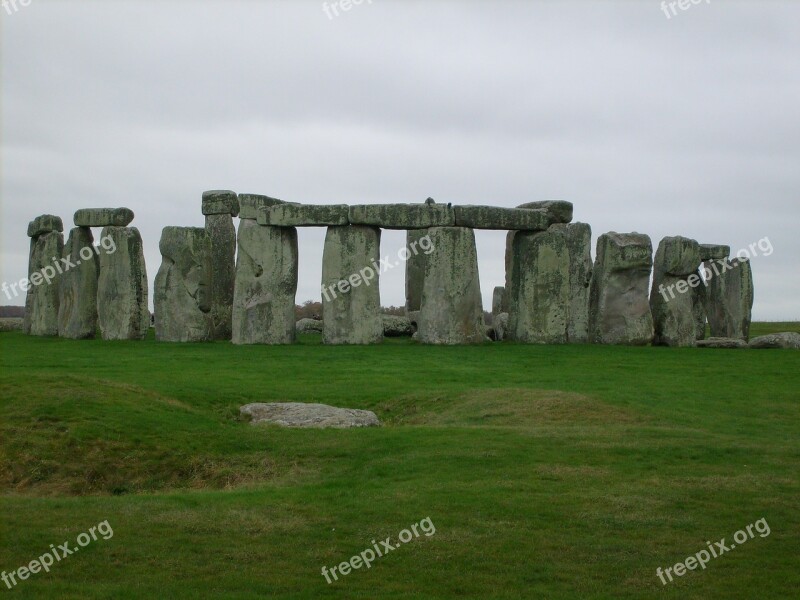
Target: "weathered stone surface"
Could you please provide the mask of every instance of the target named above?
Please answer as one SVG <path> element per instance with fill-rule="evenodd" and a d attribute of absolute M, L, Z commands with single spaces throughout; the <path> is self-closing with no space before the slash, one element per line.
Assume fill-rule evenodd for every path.
<path fill-rule="evenodd" d="M 662 238 L 657 250 L 654 261 L 654 271 L 650 302 L 654 325 L 654 344 L 677 347 L 686 347 L 696 345 L 698 326 L 695 310 L 696 295 L 694 290 L 704 285 L 696 272 L 700 263 L 699 244 L 694 240 L 679 236 Z"/>
<path fill-rule="evenodd" d="M 578 222 L 565 224 L 560 223 L 552 225 L 552 229 L 564 231 L 566 237 L 566 241 L 570 259 L 570 288 L 569 313 L 567 327 L 567 339 L 569 343 L 588 343 L 589 303 L 589 297 L 592 272 L 591 246 L 592 232 L 589 224 Z"/>
<path fill-rule="evenodd" d="M 699 244 L 700 261 L 705 261 L 717 259 L 726 259 L 730 254 L 730 246 L 725 245 Z"/>
<path fill-rule="evenodd" d="M 480 343 L 485 341 L 482 303 L 474 231 L 468 228 L 452 227 L 435 227 L 428 230 L 433 249 L 427 259 L 420 313 L 418 323 L 418 338 L 420 342 L 430 344 L 461 344 Z"/>
<path fill-rule="evenodd" d="M 415 333 L 415 328 L 410 319 L 406 317 L 387 315 L 382 315 L 384 334 L 385 337 L 410 337 Z"/>
<path fill-rule="evenodd" d="M 6 332 L 19 331 L 24 331 L 24 318 L 0 318 L 0 333 Z"/>
<path fill-rule="evenodd" d="M 58 332 L 60 337 L 72 339 L 95 339 L 97 331 L 97 295 L 99 271 L 99 258 L 93 247 L 94 240 L 91 230 L 87 227 L 77 227 L 71 230 L 63 251 L 63 256 L 72 266 L 61 275 L 59 294 Z"/>
<path fill-rule="evenodd" d="M 544 210 L 549 216 L 549 224 L 560 223 L 568 223 L 572 221 L 573 217 L 573 205 L 571 202 L 558 200 L 550 200 L 546 201 L 540 201 L 525 203 L 518 206 L 521 209 L 535 209 Z"/>
<path fill-rule="evenodd" d="M 323 344 L 379 344 L 383 338 L 383 324 L 380 311 L 379 268 L 375 268 L 380 258 L 380 228 L 365 226 L 334 226 L 328 228 L 324 246 L 322 272 Z"/>
<path fill-rule="evenodd" d="M 321 334 L 323 330 L 323 321 L 309 318 L 304 318 L 296 321 L 296 332 L 299 334 Z"/>
<path fill-rule="evenodd" d="M 266 196 L 254 194 L 238 194 L 239 210 L 239 219 L 257 220 L 259 215 L 267 207 L 286 203 L 284 201 Z"/>
<path fill-rule="evenodd" d="M 60 276 L 55 266 L 63 255 L 63 236 L 61 232 L 53 230 L 45 233 L 38 233 L 31 241 L 31 248 L 29 258 L 29 283 L 26 299 L 26 309 L 24 321 L 24 333 L 35 336 L 58 336 L 59 290 Z"/>
<path fill-rule="evenodd" d="M 202 197 L 202 213 L 204 216 L 215 215 L 228 215 L 232 217 L 238 216 L 239 212 L 239 199 L 235 192 L 228 190 L 213 190 L 203 192 Z"/>
<path fill-rule="evenodd" d="M 238 236 L 238 250 L 233 312 L 232 340 L 234 344 L 287 344 L 295 341 L 295 300 L 298 277 L 298 250 L 296 229 L 262 226 L 250 219 L 240 221 Z"/>
<path fill-rule="evenodd" d="M 80 209 L 74 213 L 73 220 L 76 227 L 102 227 L 111 226 L 126 227 L 133 221 L 134 217 L 133 211 L 127 208 L 122 207 L 120 208 L 90 208 Z"/>
<path fill-rule="evenodd" d="M 236 231 L 231 214 L 210 214 L 205 217 L 205 229 L 209 237 L 210 245 L 210 272 L 211 316 L 214 340 L 230 340 L 232 336 L 232 317 L 236 269 L 235 261 L 236 245 Z"/>
<path fill-rule="evenodd" d="M 735 259 L 705 261 L 704 266 L 708 286 L 706 307 L 708 319 L 712 336 L 749 340 L 749 333 L 754 295 L 751 266 L 749 260 Z"/>
<path fill-rule="evenodd" d="M 693 288 L 690 293 L 692 294 L 692 309 L 695 325 L 695 334 L 696 340 L 704 340 L 706 333 L 706 328 L 707 318 L 706 313 L 707 291 L 704 283 Z M 700 270 L 695 275 L 701 280 Z"/>
<path fill-rule="evenodd" d="M 651 342 L 654 334 L 653 321 L 648 298 L 648 290 L 652 261 L 652 243 L 647 235 L 635 233 L 622 234 L 611 232 L 600 236 L 597 243 L 596 257 L 590 292 L 590 317 L 589 330 L 590 342 L 604 344 L 645 345 Z"/>
<path fill-rule="evenodd" d="M 348 224 L 349 207 L 345 205 L 314 205 L 291 203 L 284 203 L 266 207 L 259 213 L 258 223 L 262 225 L 283 226 L 332 226 Z"/>
<path fill-rule="evenodd" d="M 54 232 L 63 232 L 63 223 L 60 217 L 52 215 L 42 215 L 37 217 L 29 223 L 27 231 L 27 236 L 33 238 L 45 233 Z"/>
<path fill-rule="evenodd" d="M 294 428 L 348 428 L 381 426 L 378 418 L 372 411 L 353 409 L 339 408 L 321 404 L 303 403 L 253 403 L 240 407 L 240 413 L 251 418 L 251 424 L 256 425 L 264 423 Z"/>
<path fill-rule="evenodd" d="M 505 312 L 493 315 L 493 328 L 495 336 L 495 341 L 502 341 L 507 338 L 509 318 L 509 314 Z"/>
<path fill-rule="evenodd" d="M 518 230 L 538 231 L 547 229 L 551 222 L 551 216 L 546 210 L 532 210 L 520 208 L 507 208 L 501 207 L 464 205 L 454 207 L 455 219 L 455 226 L 481 229 Z"/>
<path fill-rule="evenodd" d="M 492 314 L 495 315 L 505 312 L 507 312 L 506 289 L 504 286 L 496 286 L 493 291 L 492 304 Z"/>
<path fill-rule="evenodd" d="M 146 336 L 150 323 L 150 314 L 148 306 L 148 283 L 141 236 L 137 228 L 109 226 L 103 229 L 101 235 L 105 247 L 106 241 L 111 241 L 108 251 L 100 253 L 100 272 L 98 282 L 98 324 L 104 340 L 141 340 Z"/>
<path fill-rule="evenodd" d="M 424 204 L 390 204 L 354 205 L 349 207 L 349 222 L 354 225 L 367 225 L 390 229 L 419 229 L 433 227 L 455 226 L 455 214 L 451 205 L 423 203 Z"/>
<path fill-rule="evenodd" d="M 753 349 L 800 349 L 800 333 L 794 332 L 781 332 L 757 337 L 752 339 L 749 343 L 749 347 Z"/>
<path fill-rule="evenodd" d="M 711 337 L 707 339 L 697 340 L 696 347 L 707 348 L 738 349 L 747 348 L 747 343 L 742 340 L 738 339 L 714 337 Z"/>
<path fill-rule="evenodd" d="M 419 252 L 410 252 L 405 263 L 405 301 L 406 316 L 417 322 L 414 316 L 420 309 L 428 254 Z M 428 229 L 411 229 L 407 231 L 406 246 L 409 250 L 413 248 L 419 249 L 421 241 L 429 235 Z M 426 242 L 425 249 L 429 253 L 432 249 Z"/>
<path fill-rule="evenodd" d="M 550 229 L 543 232 L 518 232 L 514 237 L 512 250 L 514 254 L 513 271 L 510 278 L 511 286 L 508 290 L 509 318 L 508 337 L 517 341 L 542 344 L 561 344 L 567 342 L 567 326 L 569 313 L 570 273 L 570 257 L 564 230 Z"/>
<path fill-rule="evenodd" d="M 213 325 L 211 315 L 211 243 L 209 235 L 204 228 L 184 227 L 164 227 L 159 245 L 162 256 L 162 263 L 155 279 L 154 288 L 155 331 L 157 340 L 168 342 L 202 342 L 213 340 Z"/>

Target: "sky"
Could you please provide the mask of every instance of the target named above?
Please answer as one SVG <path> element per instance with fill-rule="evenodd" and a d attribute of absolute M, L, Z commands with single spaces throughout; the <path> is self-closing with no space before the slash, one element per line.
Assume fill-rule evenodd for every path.
<path fill-rule="evenodd" d="M 534 200 L 561 199 L 575 203 L 575 220 L 591 224 L 594 238 L 607 231 L 647 233 L 656 245 L 664 236 L 681 235 L 738 249 L 762 242 L 753 258 L 756 320 L 800 320 L 800 284 L 796 260 L 800 253 L 800 2 L 704 0 L 685 9 L 655 0 L 608 2 L 391 0 L 333 1 L 139 1 L 7 0 L 0 9 L 2 29 L 0 200 L 0 280 L 13 283 L 27 276 L 27 223 L 41 213 L 59 214 L 68 230 L 79 207 L 130 207 L 143 238 L 150 286 L 162 261 L 157 246 L 163 226 L 202 226 L 201 197 L 204 190 L 227 189 L 305 203 L 346 204 L 435 201 L 511 207 Z M 301 228 L 298 302 L 319 298 L 324 229 Z M 504 282 L 505 233 L 476 231 L 484 307 L 490 310 L 492 289 Z M 381 275 L 382 304 L 404 304 L 404 273 L 401 265 Z M 394 257 L 405 242 L 404 232 L 383 231 L 381 254 Z M 0 304 L 24 305 L 24 297 L 3 297 Z"/>

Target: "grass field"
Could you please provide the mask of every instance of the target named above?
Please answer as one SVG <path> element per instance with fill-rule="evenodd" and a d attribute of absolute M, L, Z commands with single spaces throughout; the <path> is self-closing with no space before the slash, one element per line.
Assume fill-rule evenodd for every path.
<path fill-rule="evenodd" d="M 11 572 L 106 520 L 114 537 L 97 539 L 53 566 L 4 591 L 11 598 L 795 598 L 800 583 L 800 352 L 494 344 L 475 347 L 429 347 L 398 339 L 376 347 L 324 347 L 311 335 L 292 347 L 102 342 L 31 338 L 3 332 L 0 419 L 0 569 Z M 374 410 L 386 426 L 359 430 L 295 430 L 252 426 L 238 417 L 238 406 L 253 401 L 307 401 Z M 435 529 L 329 585 L 321 572 L 429 517 Z M 702 550 L 763 517 L 770 529 L 664 586 L 655 574 Z M 754 324 L 753 334 L 798 329 L 798 323 Z"/>

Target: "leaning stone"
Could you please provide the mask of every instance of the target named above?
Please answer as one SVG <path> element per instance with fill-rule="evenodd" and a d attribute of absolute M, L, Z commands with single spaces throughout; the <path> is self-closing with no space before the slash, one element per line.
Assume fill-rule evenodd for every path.
<path fill-rule="evenodd" d="M 74 213 L 74 224 L 78 227 L 100 227 L 113 226 L 124 227 L 129 225 L 134 220 L 134 214 L 132 210 L 124 208 L 94 208 L 80 209 Z"/>
<path fill-rule="evenodd" d="M 31 240 L 31 250 L 29 260 L 29 283 L 26 299 L 26 310 L 24 320 L 24 332 L 33 336 L 58 336 L 59 293 L 60 275 L 56 267 L 63 255 L 63 236 L 61 232 L 53 230 L 46 233 L 40 233 Z"/>
<path fill-rule="evenodd" d="M 410 337 L 415 333 L 415 328 L 410 319 L 406 317 L 390 315 L 382 315 L 383 327 L 385 337 Z"/>
<path fill-rule="evenodd" d="M 214 190 L 202 192 L 202 213 L 204 216 L 215 215 L 228 215 L 232 217 L 238 216 L 239 212 L 239 199 L 235 192 L 228 190 Z"/>
<path fill-rule="evenodd" d="M 259 214 L 258 223 L 262 225 L 283 226 L 326 226 L 347 225 L 349 209 L 348 205 L 313 205 L 290 203 L 285 203 L 264 208 Z"/>
<path fill-rule="evenodd" d="M 449 205 L 423 203 L 425 204 L 392 204 L 354 205 L 349 207 L 349 222 L 354 225 L 367 225 L 390 229 L 418 229 L 432 227 L 455 226 L 455 216 L 453 208 Z"/>
<path fill-rule="evenodd" d="M 429 233 L 433 250 L 427 260 L 418 326 L 418 338 L 420 342 L 430 344 L 463 344 L 482 343 L 485 339 L 482 303 L 474 231 L 468 228 L 452 227 L 436 227 L 430 229 Z"/>
<path fill-rule="evenodd" d="M 27 236 L 33 238 L 46 233 L 53 232 L 63 232 L 63 224 L 60 217 L 52 215 L 41 215 L 29 223 L 27 231 Z"/>
<path fill-rule="evenodd" d="M 740 339 L 713 337 L 697 341 L 696 346 L 702 348 L 711 348 L 734 349 L 742 349 L 748 347 L 747 343 Z"/>
<path fill-rule="evenodd" d="M 154 290 L 155 332 L 156 340 L 168 342 L 205 342 L 213 339 L 213 325 L 211 315 L 211 243 L 208 233 L 204 228 L 186 227 L 164 227 L 159 245 L 162 258 L 162 263 L 155 279 Z"/>
<path fill-rule="evenodd" d="M 231 214 L 210 214 L 205 216 L 205 229 L 208 234 L 210 243 L 210 273 L 211 315 L 213 330 L 213 336 L 215 340 L 230 340 L 232 335 L 232 317 L 236 269 L 235 261 L 236 247 L 236 231 Z"/>
<path fill-rule="evenodd" d="M 694 240 L 679 236 L 662 238 L 657 250 L 654 261 L 652 290 L 650 296 L 650 303 L 654 324 L 654 345 L 681 347 L 695 346 L 697 339 L 697 318 L 695 312 L 696 295 L 694 290 L 704 285 L 697 272 L 700 261 L 699 244 Z"/>
<path fill-rule="evenodd" d="M 700 244 L 699 247 L 700 257 L 701 261 L 707 261 L 717 259 L 724 259 L 730 256 L 730 246 L 722 245 Z"/>
<path fill-rule="evenodd" d="M 492 314 L 496 315 L 507 311 L 506 292 L 506 288 L 502 286 L 496 286 L 493 291 L 492 304 Z"/>
<path fill-rule="evenodd" d="M 72 229 L 63 250 L 63 256 L 71 266 L 62 274 L 60 285 L 58 327 L 60 337 L 72 339 L 95 339 L 97 331 L 97 291 L 99 272 L 99 259 L 93 244 L 94 240 L 90 227 L 77 227 Z"/>
<path fill-rule="evenodd" d="M 339 408 L 321 404 L 303 403 L 253 403 L 241 407 L 240 412 L 243 416 L 250 417 L 252 425 L 265 424 L 273 424 L 293 428 L 348 428 L 380 426 L 380 422 L 373 411 Z"/>
<path fill-rule="evenodd" d="M 380 312 L 379 267 L 381 230 L 376 227 L 358 226 L 329 226 L 326 236 L 323 253 L 322 276 L 323 344 L 379 344 L 383 338 L 383 323 Z"/>
<path fill-rule="evenodd" d="M 508 291 L 509 314 L 508 337 L 516 341 L 540 344 L 562 344 L 567 342 L 567 330 L 570 296 L 570 257 L 564 230 L 550 229 L 543 232 L 518 232 L 513 239 L 514 264 L 510 279 L 511 285 Z"/>
<path fill-rule="evenodd" d="M 736 338 L 748 340 L 754 296 L 751 265 L 750 260 L 735 258 L 731 259 L 715 260 L 704 262 L 707 287 L 707 316 L 712 336 Z"/>
<path fill-rule="evenodd" d="M 572 221 L 573 217 L 573 204 L 567 201 L 553 200 L 547 201 L 540 201 L 525 203 L 518 206 L 521 209 L 536 209 L 543 210 L 549 215 L 549 224 L 560 223 L 568 223 Z"/>
<path fill-rule="evenodd" d="M 265 208 L 276 205 L 285 203 L 284 201 L 266 196 L 254 194 L 238 194 L 239 210 L 239 219 L 257 220 L 259 215 Z"/>
<path fill-rule="evenodd" d="M 569 343 L 588 343 L 589 301 L 589 296 L 592 273 L 591 245 L 592 237 L 592 232 L 589 224 L 577 222 L 565 224 L 559 223 L 552 225 L 552 229 L 564 231 L 570 258 L 570 272 L 569 313 L 567 327 L 567 339 Z"/>
<path fill-rule="evenodd" d="M 298 278 L 298 255 L 297 232 L 295 228 L 283 228 L 258 225 L 254 220 L 245 219 L 240 222 L 238 236 L 238 250 L 233 311 L 232 340 L 234 344 L 289 344 L 294 342 L 296 337 L 295 320 L 295 300 Z"/>
<path fill-rule="evenodd" d="M 538 231 L 547 229 L 551 222 L 551 217 L 546 210 L 528 210 L 520 208 L 510 208 L 487 206 L 466 206 L 454 206 L 455 218 L 455 225 L 461 227 L 469 227 L 477 229 L 516 230 Z"/>
<path fill-rule="evenodd" d="M 590 342 L 603 344 L 646 345 L 652 341 L 654 333 L 653 320 L 648 297 L 648 291 L 652 261 L 652 243 L 647 235 L 635 233 L 622 234 L 611 232 L 600 236 L 597 243 L 596 257 L 590 291 L 590 311 L 589 334 Z"/>
<path fill-rule="evenodd" d="M 416 322 L 416 314 L 420 310 L 427 258 L 426 252 L 411 252 L 412 248 L 419 249 L 421 240 L 428 237 L 429 233 L 427 229 L 409 229 L 406 236 L 406 248 L 410 250 L 405 265 L 405 302 L 406 316 Z M 430 252 L 431 247 L 426 243 L 426 251 Z"/>
<path fill-rule="evenodd" d="M 324 321 L 310 318 L 304 318 L 297 321 L 295 326 L 297 334 L 321 334 L 323 329 L 323 322 Z"/>
<path fill-rule="evenodd" d="M 150 324 L 150 314 L 148 306 L 148 283 L 141 236 L 137 228 L 109 226 L 103 229 L 101 235 L 104 249 L 106 240 L 111 241 L 110 249 L 100 253 L 100 269 L 98 283 L 98 324 L 103 340 L 140 340 L 145 338 Z"/>
<path fill-rule="evenodd" d="M 781 332 L 757 337 L 752 339 L 748 346 L 753 349 L 800 349 L 800 333 L 794 332 Z"/>

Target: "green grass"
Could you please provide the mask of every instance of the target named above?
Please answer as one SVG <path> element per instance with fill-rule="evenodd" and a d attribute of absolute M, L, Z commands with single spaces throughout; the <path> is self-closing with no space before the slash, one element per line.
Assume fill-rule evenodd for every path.
<path fill-rule="evenodd" d="M 8 597 L 33 598 L 656 598 L 788 598 L 800 587 L 800 444 L 800 352 L 494 344 L 475 347 L 428 347 L 397 339 L 375 347 L 324 347 L 313 335 L 290 347 L 237 347 L 227 344 L 126 343 L 29 338 L 17 333 L 1 334 L 0 421 L 0 570 L 12 571 L 106 519 L 115 533 L 18 584 Z M 253 401 L 304 401 L 375 410 L 385 427 L 359 430 L 295 430 L 252 426 L 238 417 L 238 406 Z M 771 535 L 754 539 L 664 587 L 654 572 L 678 562 L 763 517 L 770 525 Z M 320 572 L 427 517 L 436 525 L 436 535 L 422 536 L 329 586 Z M 755 324 L 751 334 L 798 329 L 798 323 Z"/>

